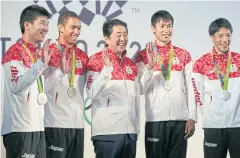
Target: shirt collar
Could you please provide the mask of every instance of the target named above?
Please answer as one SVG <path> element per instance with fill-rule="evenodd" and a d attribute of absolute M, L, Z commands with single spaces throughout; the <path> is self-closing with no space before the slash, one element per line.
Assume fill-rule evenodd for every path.
<path fill-rule="evenodd" d="M 58 43 L 64 50 L 67 46 L 68 45 L 60 43 L 59 40 L 60 39 L 56 39 L 56 44 L 58 47 Z M 72 47 L 72 48 L 76 47 L 76 45 L 75 43 Z"/>
<path fill-rule="evenodd" d="M 157 45 L 157 44 L 156 40 L 155 43 L 157 47 L 158 50 L 162 53 L 166 53 L 171 49 L 172 43 L 171 41 L 167 43 L 167 44 L 163 46 Z"/>
<path fill-rule="evenodd" d="M 114 61 L 118 61 L 118 57 L 116 53 L 116 51 L 115 53 L 112 49 L 108 48 L 107 51 L 108 49 L 108 54 L 111 56 Z M 122 59 L 125 55 L 126 57 L 127 51 L 128 50 L 124 50 L 124 52 L 123 52 L 121 57 Z"/>
<path fill-rule="evenodd" d="M 215 59 L 221 59 L 228 58 L 230 51 L 228 51 L 228 52 L 224 54 L 220 54 L 217 52 L 215 47 L 214 46 L 212 50 L 213 56 Z"/>

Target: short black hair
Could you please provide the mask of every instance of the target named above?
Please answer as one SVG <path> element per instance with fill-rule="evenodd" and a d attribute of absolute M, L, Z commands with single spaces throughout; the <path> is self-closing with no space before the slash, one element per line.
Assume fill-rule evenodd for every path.
<path fill-rule="evenodd" d="M 78 18 L 80 20 L 79 16 L 74 12 L 72 11 L 65 11 L 61 13 L 60 14 L 58 20 L 58 25 L 61 25 L 59 24 L 64 25 L 66 22 L 67 24 L 68 19 L 71 18 Z"/>
<path fill-rule="evenodd" d="M 217 19 L 212 22 L 211 23 L 209 27 L 209 30 L 208 31 L 210 36 L 214 35 L 214 34 L 220 30 L 221 28 L 225 28 L 229 30 L 230 30 L 231 34 L 233 31 L 233 29 L 231 24 L 227 19 L 223 18 L 219 18 Z"/>
<path fill-rule="evenodd" d="M 157 25 L 155 24 L 161 20 L 166 20 L 171 21 L 171 22 L 173 26 L 174 21 L 173 17 L 168 11 L 164 10 L 160 10 L 156 12 L 152 15 L 151 20 L 151 25 L 154 27 Z"/>
<path fill-rule="evenodd" d="M 21 12 L 20 19 L 20 23 L 19 21 L 21 32 L 23 33 L 25 32 L 24 25 L 25 22 L 29 22 L 31 23 L 35 20 L 40 16 L 46 16 L 49 20 L 51 17 L 51 15 L 45 8 L 38 5 L 31 5 L 27 7 Z"/>
<path fill-rule="evenodd" d="M 114 20 L 109 20 L 105 22 L 104 23 L 102 28 L 104 37 L 110 37 L 110 35 L 111 35 L 113 31 L 113 27 L 116 26 L 120 26 L 118 25 L 123 26 L 126 28 L 126 29 L 128 33 L 128 27 L 126 23 L 118 19 L 112 19 Z"/>

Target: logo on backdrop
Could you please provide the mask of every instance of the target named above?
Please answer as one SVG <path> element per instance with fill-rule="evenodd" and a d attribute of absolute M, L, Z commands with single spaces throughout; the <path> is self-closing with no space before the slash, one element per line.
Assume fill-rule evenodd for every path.
<path fill-rule="evenodd" d="M 95 16 L 99 15 L 105 17 L 107 21 L 115 18 L 122 14 L 122 7 L 126 4 L 127 0 L 115 1 L 110 0 L 110 1 L 105 2 L 102 0 L 91 1 L 90 3 L 95 3 L 95 9 L 89 9 L 88 5 L 86 5 L 90 2 L 87 0 L 83 0 L 85 1 L 72 1 L 79 4 L 80 5 L 79 8 L 83 7 L 82 8 L 77 14 L 78 14 L 82 22 L 87 25 L 90 26 L 95 17 Z M 67 0 L 62 0 L 62 8 L 58 10 L 56 6 L 55 8 L 54 2 L 47 0 L 46 1 L 46 3 L 52 15 L 59 13 L 59 14 L 65 11 L 69 11 L 68 6 L 72 2 L 71 0 L 65 1 Z M 33 0 L 33 2 L 37 4 L 40 1 L 38 0 Z M 113 12 L 111 11 L 114 7 L 114 11 Z M 105 4 L 106 3 L 105 7 L 103 4 Z"/>
<path fill-rule="evenodd" d="M 64 11 L 71 10 L 72 6 L 74 6 L 75 10 L 77 9 L 76 13 L 78 14 L 81 20 L 81 22 L 89 26 L 91 25 L 95 18 L 100 16 L 108 20 L 116 18 L 120 15 L 123 14 L 122 8 L 125 7 L 128 1 L 126 0 L 95 0 L 97 1 L 83 0 L 80 1 L 70 0 L 55 1 L 47 0 L 44 1 L 36 0 L 31 1 L 36 4 L 43 5 L 47 8 L 52 15 L 56 15 Z M 9 46 L 11 41 L 18 39 L 12 39 L 12 37 L 0 37 L 0 41 L 2 46 L 2 56 L 5 52 L 7 47 L 7 43 Z M 141 50 L 141 44 L 137 41 L 131 41 L 133 42 L 129 42 L 129 48 L 134 48 L 135 54 Z M 88 53 L 89 51 L 88 45 L 87 41 L 81 39 L 76 42 L 77 45 L 81 44 L 84 51 Z M 104 40 L 101 40 L 96 42 L 96 47 L 103 47 L 105 43 Z M 39 44 L 39 47 L 41 47 L 41 44 Z M 134 54 L 133 59 L 135 58 Z"/>

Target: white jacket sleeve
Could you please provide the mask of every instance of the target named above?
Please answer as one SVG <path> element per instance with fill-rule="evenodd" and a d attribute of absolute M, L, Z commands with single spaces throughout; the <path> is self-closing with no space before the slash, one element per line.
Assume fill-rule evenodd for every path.
<path fill-rule="evenodd" d="M 141 122 L 140 118 L 141 120 L 140 113 L 141 113 L 140 108 L 141 110 L 140 103 L 140 86 L 139 75 L 138 75 L 135 80 L 134 83 L 135 81 L 135 97 L 136 95 L 135 100 L 136 98 L 135 104 L 136 110 L 137 124 L 137 132 L 139 135 L 140 131 L 140 120 Z"/>
<path fill-rule="evenodd" d="M 97 72 L 90 70 L 87 73 L 86 94 L 87 93 L 88 96 L 92 101 L 98 98 L 102 92 L 108 89 L 107 84 L 108 82 L 111 78 L 111 74 L 113 70 L 113 67 L 108 67 L 104 66 L 101 72 Z"/>
<path fill-rule="evenodd" d="M 45 84 L 44 91 L 46 92 L 51 91 L 58 82 L 60 82 L 65 75 L 66 74 L 63 74 L 61 70 L 59 69 L 61 68 L 49 67 L 45 69 L 44 74 L 45 80 Z"/>
<path fill-rule="evenodd" d="M 194 91 L 192 83 L 192 65 L 193 65 L 192 61 L 190 62 L 189 63 L 185 65 L 184 71 L 185 79 L 186 89 L 187 101 L 189 113 L 189 119 L 191 119 L 195 121 L 196 123 L 197 121 L 197 106 L 195 100 Z"/>
<path fill-rule="evenodd" d="M 40 76 L 44 69 L 44 65 L 40 59 L 39 58 L 35 64 L 33 64 L 32 68 L 26 71 L 25 65 L 23 65 L 23 63 L 18 61 L 14 61 L 14 60 L 4 64 L 4 66 L 3 64 L 5 76 L 8 81 L 9 86 L 12 93 L 17 94 L 26 90 L 32 83 L 36 82 L 36 79 Z"/>
<path fill-rule="evenodd" d="M 203 74 L 203 69 L 202 64 L 200 60 L 197 60 L 194 64 L 193 69 L 193 73 L 192 77 L 193 75 L 192 81 L 195 97 L 195 101 L 199 110 L 200 110 L 201 114 L 203 114 L 204 110 L 204 102 L 205 86 L 205 78 Z"/>

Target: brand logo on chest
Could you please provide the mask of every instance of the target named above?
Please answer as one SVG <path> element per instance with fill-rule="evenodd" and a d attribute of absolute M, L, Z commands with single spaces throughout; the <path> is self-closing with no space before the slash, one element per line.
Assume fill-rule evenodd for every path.
<path fill-rule="evenodd" d="M 126 71 L 128 74 L 132 74 L 133 73 L 131 67 L 130 66 L 126 66 Z"/>

